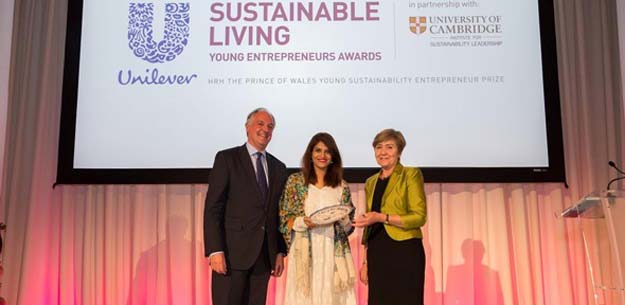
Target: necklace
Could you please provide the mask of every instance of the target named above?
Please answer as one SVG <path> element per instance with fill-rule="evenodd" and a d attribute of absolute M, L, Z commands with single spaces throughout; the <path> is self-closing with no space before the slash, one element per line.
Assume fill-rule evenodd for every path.
<path fill-rule="evenodd" d="M 381 180 L 385 180 L 389 178 L 391 174 L 387 175 L 385 175 L 382 173 L 380 173 L 379 178 Z"/>

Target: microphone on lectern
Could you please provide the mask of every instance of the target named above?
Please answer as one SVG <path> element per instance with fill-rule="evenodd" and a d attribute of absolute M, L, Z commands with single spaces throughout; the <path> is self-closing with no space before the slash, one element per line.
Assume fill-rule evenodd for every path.
<path fill-rule="evenodd" d="M 625 175 L 625 171 L 621 170 L 620 168 L 616 166 L 615 162 L 614 162 L 610 160 L 608 163 L 609 166 L 613 168 L 620 174 Z M 625 179 L 625 176 L 620 176 L 622 177 L 617 177 L 613 179 L 610 180 L 607 186 L 607 190 L 609 191 L 611 187 L 611 185 L 615 182 Z"/>

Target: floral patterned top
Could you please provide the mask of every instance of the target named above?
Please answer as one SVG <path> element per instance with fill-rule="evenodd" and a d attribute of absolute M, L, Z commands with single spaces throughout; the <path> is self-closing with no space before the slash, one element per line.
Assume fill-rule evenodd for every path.
<path fill-rule="evenodd" d="M 283 235 L 287 245 L 287 251 L 289 250 L 292 242 L 292 232 L 293 224 L 296 218 L 306 216 L 304 210 L 304 205 L 308 192 L 308 185 L 305 184 L 305 180 L 302 171 L 289 176 L 284 189 L 280 202 L 280 210 L 279 214 L 280 218 L 280 231 Z M 335 235 L 334 239 L 335 245 L 335 256 L 345 256 L 345 252 L 350 252 L 349 243 L 347 236 L 353 232 L 353 227 L 349 226 L 347 233 L 344 228 L 339 222 L 334 223 L 334 229 Z M 347 182 L 341 181 L 340 187 L 343 188 L 340 204 L 353 207 L 350 190 Z M 355 210 L 353 209 L 349 216 L 349 223 L 353 221 Z"/>

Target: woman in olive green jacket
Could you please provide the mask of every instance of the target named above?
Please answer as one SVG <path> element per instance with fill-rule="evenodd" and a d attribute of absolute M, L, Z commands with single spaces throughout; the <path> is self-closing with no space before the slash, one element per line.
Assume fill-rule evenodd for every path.
<path fill-rule="evenodd" d="M 365 187 L 367 206 L 367 213 L 357 218 L 353 224 L 357 227 L 365 227 L 362 242 L 366 248 L 366 253 L 360 273 L 361 282 L 369 285 L 369 305 L 423 305 L 425 262 L 425 255 L 422 243 L 421 227 L 425 224 L 427 212 L 422 172 L 417 168 L 405 167 L 398 162 L 406 142 L 401 132 L 391 129 L 385 129 L 376 135 L 373 144 L 376 160 L 381 168 L 379 172 L 367 179 Z"/>

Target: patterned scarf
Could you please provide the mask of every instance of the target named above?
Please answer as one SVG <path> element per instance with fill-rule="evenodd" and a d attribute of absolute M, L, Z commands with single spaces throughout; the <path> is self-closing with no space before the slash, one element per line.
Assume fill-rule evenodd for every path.
<path fill-rule="evenodd" d="M 305 183 L 304 175 L 300 172 L 290 176 L 287 181 L 285 188 L 280 201 L 280 231 L 283 235 L 287 245 L 287 249 L 293 250 L 293 254 L 296 258 L 297 266 L 297 274 L 296 276 L 298 291 L 306 296 L 310 295 L 311 270 L 312 266 L 310 231 L 300 232 L 296 232 L 292 230 L 293 224 L 296 218 L 306 216 L 304 210 L 304 205 L 308 192 L 308 187 Z M 337 222 L 334 225 L 334 260 L 335 264 L 334 273 L 334 290 L 338 292 L 352 288 L 355 282 L 356 274 L 349 245 L 348 237 L 353 231 L 352 227 L 349 232 L 345 232 L 342 225 Z M 350 190 L 346 182 L 342 180 L 341 185 L 343 189 L 340 204 L 353 207 Z M 341 221 L 352 221 L 354 216 L 354 209 L 349 216 Z"/>

